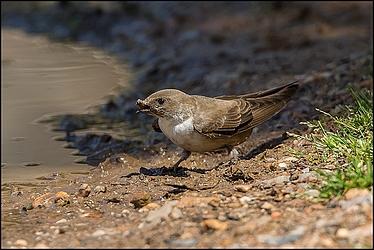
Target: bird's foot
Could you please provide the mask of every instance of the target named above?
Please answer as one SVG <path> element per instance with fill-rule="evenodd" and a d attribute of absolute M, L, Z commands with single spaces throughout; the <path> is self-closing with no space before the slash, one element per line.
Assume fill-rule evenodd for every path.
<path fill-rule="evenodd" d="M 174 170 L 172 171 L 176 173 L 179 167 L 179 164 L 183 161 L 184 161 L 190 156 L 191 152 L 184 149 L 182 153 L 181 157 L 172 167 L 173 169 Z"/>

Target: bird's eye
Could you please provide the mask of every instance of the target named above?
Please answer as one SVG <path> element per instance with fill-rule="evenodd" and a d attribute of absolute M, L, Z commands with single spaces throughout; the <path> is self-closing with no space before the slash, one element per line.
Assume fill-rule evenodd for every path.
<path fill-rule="evenodd" d="M 165 100 L 166 99 L 160 98 L 158 100 L 157 98 L 157 102 L 161 105 L 164 104 Z"/>

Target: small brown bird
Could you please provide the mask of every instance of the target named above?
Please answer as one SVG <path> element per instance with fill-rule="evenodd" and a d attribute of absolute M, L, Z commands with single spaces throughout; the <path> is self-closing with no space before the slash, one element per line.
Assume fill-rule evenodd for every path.
<path fill-rule="evenodd" d="M 213 98 L 199 95 L 189 95 L 177 89 L 166 89 L 158 91 L 152 94 L 143 101 L 138 99 L 136 103 L 140 108 L 139 112 L 153 116 L 157 118 L 154 128 L 156 131 L 160 129 L 173 143 L 184 149 L 181 158 L 173 166 L 175 171 L 180 163 L 188 158 L 192 152 L 204 152 L 213 151 L 225 147 L 232 149 L 235 145 L 242 143 L 248 139 L 251 134 L 254 127 L 269 119 L 283 109 L 292 98 L 298 89 L 298 85 L 296 81 L 291 83 L 275 88 L 250 94 L 240 95 L 226 95 Z"/>

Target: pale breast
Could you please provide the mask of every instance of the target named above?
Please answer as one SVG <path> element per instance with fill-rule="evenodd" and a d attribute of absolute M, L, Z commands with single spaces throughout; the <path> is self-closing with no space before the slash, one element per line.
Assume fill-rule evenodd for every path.
<path fill-rule="evenodd" d="M 225 145 L 236 145 L 246 140 L 250 136 L 250 131 L 245 137 L 234 136 L 230 138 L 210 138 L 198 132 L 194 129 L 193 122 L 192 118 L 189 119 L 179 124 L 174 125 L 164 119 L 159 119 L 159 126 L 162 131 L 172 142 L 180 147 L 193 152 L 204 152 L 213 151 L 222 147 Z"/>
<path fill-rule="evenodd" d="M 165 135 L 175 144 L 187 150 L 194 151 L 201 151 L 197 149 L 199 149 L 201 144 L 205 137 L 194 130 L 192 117 L 185 121 L 176 125 L 171 123 L 165 119 L 159 119 L 159 124 L 160 128 Z"/>

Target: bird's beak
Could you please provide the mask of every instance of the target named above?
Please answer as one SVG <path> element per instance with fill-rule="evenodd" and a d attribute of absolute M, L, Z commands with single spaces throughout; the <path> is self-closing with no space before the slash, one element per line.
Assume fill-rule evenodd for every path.
<path fill-rule="evenodd" d="M 136 102 L 136 106 L 137 104 L 140 108 L 141 109 L 136 112 L 137 113 L 146 113 L 144 114 L 150 113 L 150 106 L 148 104 L 147 105 L 145 101 L 138 99 Z"/>

